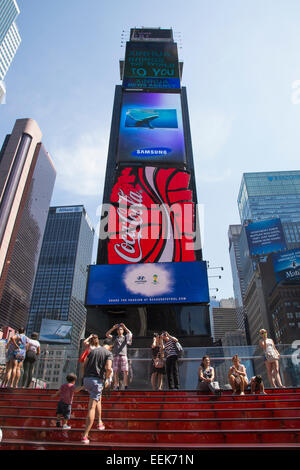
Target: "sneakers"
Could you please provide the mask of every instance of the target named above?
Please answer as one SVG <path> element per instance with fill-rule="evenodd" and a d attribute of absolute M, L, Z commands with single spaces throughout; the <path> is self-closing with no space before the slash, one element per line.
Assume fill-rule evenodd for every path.
<path fill-rule="evenodd" d="M 103 423 L 101 425 L 100 423 L 97 427 L 97 429 L 102 431 L 105 430 L 105 427 Z"/>
<path fill-rule="evenodd" d="M 89 444 L 90 442 L 88 438 L 86 437 L 82 437 L 81 442 L 84 444 Z"/>
<path fill-rule="evenodd" d="M 71 429 L 71 426 L 64 424 L 62 427 L 62 429 L 67 430 Z"/>

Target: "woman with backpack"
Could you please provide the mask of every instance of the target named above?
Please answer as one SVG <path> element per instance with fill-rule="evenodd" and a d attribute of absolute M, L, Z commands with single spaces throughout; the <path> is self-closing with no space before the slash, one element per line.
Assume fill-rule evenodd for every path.
<path fill-rule="evenodd" d="M 28 346 L 28 337 L 24 334 L 25 328 L 19 328 L 18 333 L 11 337 L 10 341 L 8 345 L 7 355 L 8 363 L 8 367 L 5 382 L 6 380 L 7 385 L 16 388 L 20 379 L 22 366 L 25 359 L 26 353 Z"/>
<path fill-rule="evenodd" d="M 40 344 L 38 340 L 38 333 L 33 332 L 30 339 L 28 339 L 28 345 L 24 362 L 23 363 L 23 371 L 24 371 L 22 379 L 22 387 L 29 388 L 32 381 L 32 378 L 37 357 L 40 353 Z"/>

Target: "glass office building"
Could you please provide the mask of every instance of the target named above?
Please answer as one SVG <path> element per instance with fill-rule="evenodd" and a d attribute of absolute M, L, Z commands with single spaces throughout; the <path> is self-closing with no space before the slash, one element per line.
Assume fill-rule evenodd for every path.
<path fill-rule="evenodd" d="M 1 44 L 12 24 L 13 24 L 20 12 L 19 8 L 17 4 L 16 0 L 0 0 L 0 42 Z"/>
<path fill-rule="evenodd" d="M 253 338 L 258 327 L 254 322 L 262 321 L 261 325 L 268 329 L 265 313 L 259 321 L 259 315 L 254 307 L 259 306 L 262 313 L 265 309 L 263 300 L 264 296 L 259 284 L 259 279 L 255 280 L 254 274 L 257 269 L 257 257 L 250 255 L 249 244 L 246 233 L 246 227 L 249 222 L 265 221 L 279 218 L 282 226 L 286 248 L 291 249 L 299 247 L 300 241 L 300 171 L 276 171 L 272 172 L 244 173 L 242 179 L 238 199 L 238 206 L 241 222 L 241 229 L 235 240 L 239 255 L 239 266 L 231 260 L 233 277 L 235 284 L 238 278 L 244 306 L 247 311 L 247 319 L 249 323 L 249 328 L 253 330 Z M 270 327 L 272 322 L 270 317 Z"/>
<path fill-rule="evenodd" d="M 15 328 L 25 327 L 28 317 L 31 296 L 46 222 L 56 176 L 56 172 L 50 156 L 41 142 L 42 134 L 36 122 L 30 119 L 21 119 L 16 121 L 13 132 L 5 138 L 0 154 L 0 296 L 0 325 Z"/>
<path fill-rule="evenodd" d="M 50 207 L 42 245 L 31 303 L 29 320 L 26 333 L 30 334 L 34 331 L 40 332 L 42 319 L 72 322 L 72 345 L 77 348 L 84 333 L 86 318 L 86 311 L 84 304 L 87 276 L 87 267 L 91 262 L 94 234 L 94 230 L 90 223 L 84 207 L 80 205 L 76 206 Z"/>
<path fill-rule="evenodd" d="M 245 173 L 243 176 L 238 198 L 238 206 L 242 225 L 247 220 L 256 220 L 269 219 L 275 217 L 279 217 L 282 223 L 287 222 L 300 222 L 300 171 L 277 171 L 273 172 Z"/>
<path fill-rule="evenodd" d="M 21 38 L 15 21 L 20 12 L 16 0 L 0 0 L 0 103 L 3 102 L 6 91 L 5 85 L 3 81 L 12 62 L 19 46 L 21 42 Z"/>
<path fill-rule="evenodd" d="M 300 171 L 278 171 L 276 172 L 244 173 L 238 197 L 238 206 L 242 225 L 248 220 L 255 221 L 280 217 L 288 249 L 292 249 L 298 247 L 300 242 Z"/>

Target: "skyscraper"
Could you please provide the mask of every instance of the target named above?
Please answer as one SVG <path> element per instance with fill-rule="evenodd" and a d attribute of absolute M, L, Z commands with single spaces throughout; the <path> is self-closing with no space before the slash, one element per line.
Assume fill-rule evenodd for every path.
<path fill-rule="evenodd" d="M 257 342 L 257 332 L 259 328 L 273 329 L 272 315 L 269 311 L 267 296 L 271 287 L 267 286 L 263 279 L 264 265 L 260 262 L 265 261 L 259 251 L 255 251 L 252 242 L 256 242 L 256 248 L 261 244 L 261 250 L 266 256 L 273 252 L 299 247 L 300 243 L 300 171 L 277 171 L 275 172 L 245 173 L 242 178 L 238 199 L 238 206 L 241 220 L 240 233 L 236 233 L 234 238 L 229 229 L 229 237 L 231 262 L 234 286 L 239 287 L 243 298 L 244 314 L 247 309 L 247 320 L 248 332 L 252 342 Z M 279 233 L 281 240 L 279 244 L 273 243 L 271 237 L 275 238 Z M 239 300 L 239 289 L 235 288 L 235 297 Z M 254 237 L 250 239 L 250 226 Z M 233 237 L 235 246 L 234 253 L 232 249 Z M 271 274 L 270 267 L 267 279 L 270 279 Z M 266 247 L 269 241 L 272 241 L 269 246 L 269 251 Z M 283 231 L 280 236 L 279 231 L 281 225 Z"/>
<path fill-rule="evenodd" d="M 87 330 L 103 335 L 112 324 L 123 322 L 134 332 L 136 347 L 145 346 L 154 332 L 166 330 L 185 339 L 185 345 L 195 346 L 212 344 L 210 328 L 208 284 L 206 262 L 202 259 L 195 178 L 186 87 L 181 86 L 182 64 L 179 60 L 172 29 L 148 28 L 135 28 L 130 30 L 130 39 L 126 44 L 125 60 L 120 61 L 120 77 L 123 85 L 116 85 L 103 200 L 103 209 L 97 260 L 97 265 L 90 268 L 87 301 L 88 311 Z M 191 296 L 194 287 L 196 295 Z"/>
<path fill-rule="evenodd" d="M 214 341 L 221 340 L 224 345 L 224 341 L 226 332 L 230 331 L 232 332 L 238 330 L 237 313 L 235 305 L 234 299 L 222 299 L 217 306 L 212 306 L 212 313 L 214 329 Z"/>
<path fill-rule="evenodd" d="M 242 226 L 240 225 L 230 225 L 228 230 L 229 246 L 229 252 L 231 264 L 234 268 L 232 271 L 233 279 L 233 288 L 236 304 L 237 310 L 243 307 L 243 294 L 245 290 L 244 281 L 242 272 L 240 243 L 239 242 L 241 234 Z M 243 327 L 243 322 L 240 324 L 239 322 L 239 327 Z"/>
<path fill-rule="evenodd" d="M 43 319 L 64 321 L 72 322 L 72 335 L 71 344 L 77 349 L 84 332 L 86 319 L 86 309 L 84 305 L 87 276 L 87 267 L 91 262 L 94 235 L 94 231 L 85 210 L 81 204 L 76 206 L 51 207 L 49 211 L 33 291 L 27 333 L 40 330 Z"/>
<path fill-rule="evenodd" d="M 15 21 L 20 12 L 16 0 L 0 0 L 0 103 L 2 102 L 6 91 L 5 86 L 3 81 L 19 46 L 21 42 L 21 38 Z"/>
<path fill-rule="evenodd" d="M 243 174 L 242 180 L 238 197 L 238 207 L 242 225 L 247 220 L 258 220 L 269 219 L 275 217 L 279 217 L 282 223 L 287 222 L 300 222 L 300 170 L 296 171 L 279 171 L 269 172 L 247 173 Z"/>
<path fill-rule="evenodd" d="M 11 135 L 6 136 L 0 154 L 0 305 L 0 325 L 18 328 L 26 325 L 29 309 L 31 294 L 40 250 L 50 202 L 54 185 L 56 174 L 51 158 L 41 142 L 42 134 L 36 122 L 30 119 L 20 119 L 16 122 Z"/>

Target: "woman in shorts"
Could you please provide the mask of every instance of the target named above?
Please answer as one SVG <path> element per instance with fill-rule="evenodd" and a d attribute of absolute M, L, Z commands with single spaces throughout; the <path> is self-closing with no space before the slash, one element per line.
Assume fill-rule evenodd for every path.
<path fill-rule="evenodd" d="M 234 355 L 232 359 L 233 364 L 234 365 L 230 367 L 228 375 L 229 381 L 231 386 L 233 390 L 233 395 L 237 394 L 239 391 L 240 395 L 245 395 L 244 391 L 247 389 L 249 384 L 248 381 L 246 369 L 244 365 L 240 363 L 240 359 L 239 359 L 238 355 Z"/>
<path fill-rule="evenodd" d="M 272 339 L 268 337 L 267 331 L 264 328 L 259 331 L 260 338 L 259 344 L 264 353 L 265 365 L 267 371 L 268 379 L 272 388 L 276 388 L 276 382 L 279 388 L 285 388 L 282 383 L 280 374 L 279 369 L 279 363 L 280 355 Z"/>
<path fill-rule="evenodd" d="M 9 343 L 7 352 L 8 366 L 6 381 L 7 385 L 17 389 L 21 374 L 21 370 L 28 346 L 28 339 L 24 333 L 25 329 L 20 327 L 17 334 L 12 337 Z"/>

